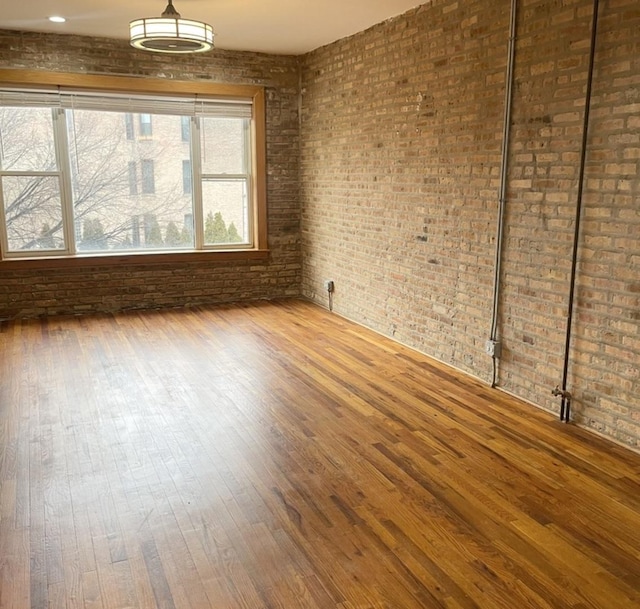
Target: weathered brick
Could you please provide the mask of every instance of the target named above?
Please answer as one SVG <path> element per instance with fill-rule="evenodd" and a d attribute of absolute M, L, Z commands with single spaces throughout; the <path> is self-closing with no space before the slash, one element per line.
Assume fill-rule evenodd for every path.
<path fill-rule="evenodd" d="M 482 353 L 489 329 L 498 181 L 483 184 L 478 175 L 499 176 L 509 5 L 479 0 L 458 3 L 436 0 L 415 11 L 308 54 L 303 60 L 301 153 L 303 293 L 326 305 L 322 279 L 336 280 L 335 310 L 482 378 L 490 379 L 490 362 Z M 565 3 L 528 0 L 519 13 L 512 130 L 511 134 L 500 331 L 505 350 L 500 363 L 499 384 L 509 391 L 556 413 L 559 405 L 549 392 L 561 379 L 584 107 L 592 11 L 590 0 Z M 640 217 L 637 204 L 640 127 L 636 110 L 640 70 L 639 14 L 626 14 L 633 1 L 621 0 L 621 5 L 609 5 L 599 33 L 584 193 L 579 269 L 570 366 L 576 421 L 627 444 L 640 443 L 637 429 L 620 423 L 624 409 L 638 413 L 639 377 L 640 293 L 631 291 L 640 275 Z M 391 35 L 395 28 L 410 29 L 416 52 L 400 51 Z M 363 66 L 358 74 L 341 69 L 345 57 L 360 56 Z M 350 134 L 367 131 L 373 139 L 359 141 Z M 363 183 L 370 185 L 363 201 L 357 188 Z M 452 49 L 450 32 L 459 33 Z M 489 212 L 480 224 L 480 210 Z M 601 327 L 611 332 L 604 341 Z"/>

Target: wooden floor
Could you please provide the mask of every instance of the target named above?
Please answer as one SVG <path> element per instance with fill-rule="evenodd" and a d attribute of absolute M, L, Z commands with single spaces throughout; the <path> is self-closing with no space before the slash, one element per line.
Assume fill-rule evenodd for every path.
<path fill-rule="evenodd" d="M 308 303 L 291 302 L 0 323 L 0 608 L 57 607 L 117 608 L 130 607 L 244 609 L 611 608 L 640 608 L 640 456 L 567 425 Z"/>

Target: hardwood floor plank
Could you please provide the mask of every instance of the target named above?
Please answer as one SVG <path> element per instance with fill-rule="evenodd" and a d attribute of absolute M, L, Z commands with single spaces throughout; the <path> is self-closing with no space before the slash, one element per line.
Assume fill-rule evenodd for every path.
<path fill-rule="evenodd" d="M 81 573 L 81 585 L 83 606 L 87 609 L 101 609 L 103 608 L 98 577 L 97 572 L 93 571 L 89 571 Z"/>
<path fill-rule="evenodd" d="M 150 537 L 141 542 L 141 547 L 148 575 L 150 581 L 157 607 L 161 609 L 175 609 L 175 605 L 172 593 L 155 543 L 153 539 Z"/>
<path fill-rule="evenodd" d="M 624 609 L 640 605 L 640 456 L 590 435 L 426 357 L 303 301 L 0 322 L 0 609 L 55 606 L 96 608 L 245 609 Z"/>

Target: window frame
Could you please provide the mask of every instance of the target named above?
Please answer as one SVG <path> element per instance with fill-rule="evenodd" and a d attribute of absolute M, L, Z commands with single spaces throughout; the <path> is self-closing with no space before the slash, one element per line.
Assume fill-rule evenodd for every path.
<path fill-rule="evenodd" d="M 158 94 L 159 97 L 168 95 L 174 97 L 198 95 L 232 100 L 251 99 L 252 115 L 250 121 L 250 150 L 252 167 L 251 180 L 252 212 L 250 220 L 253 246 L 243 248 L 216 249 L 180 251 L 148 251 L 120 253 L 100 252 L 96 254 L 81 252 L 72 255 L 50 252 L 45 255 L 9 256 L 0 242 L 0 266 L 7 268 L 32 268 L 78 266 L 94 266 L 100 264 L 139 264 L 205 260 L 242 260 L 268 257 L 266 185 L 266 124 L 264 87 L 251 85 L 240 85 L 193 81 L 179 81 L 136 77 L 43 72 L 32 70 L 0 69 L 0 87 L 51 88 L 92 90 L 105 93 Z"/>

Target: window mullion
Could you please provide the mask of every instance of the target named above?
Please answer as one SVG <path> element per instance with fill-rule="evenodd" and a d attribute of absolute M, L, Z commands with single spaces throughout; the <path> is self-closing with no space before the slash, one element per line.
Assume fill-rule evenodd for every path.
<path fill-rule="evenodd" d="M 64 239 L 66 252 L 72 255 L 77 254 L 74 225 L 73 204 L 73 196 L 71 180 L 71 170 L 66 116 L 65 109 L 58 108 L 53 110 L 54 116 L 54 136 L 55 140 L 57 161 L 59 170 L 62 210 Z"/>
<path fill-rule="evenodd" d="M 196 251 L 204 249 L 204 217 L 202 195 L 202 164 L 200 129 L 200 118 L 191 118 L 191 157 L 192 177 L 193 183 L 192 194 L 193 216 L 195 247 Z"/>

